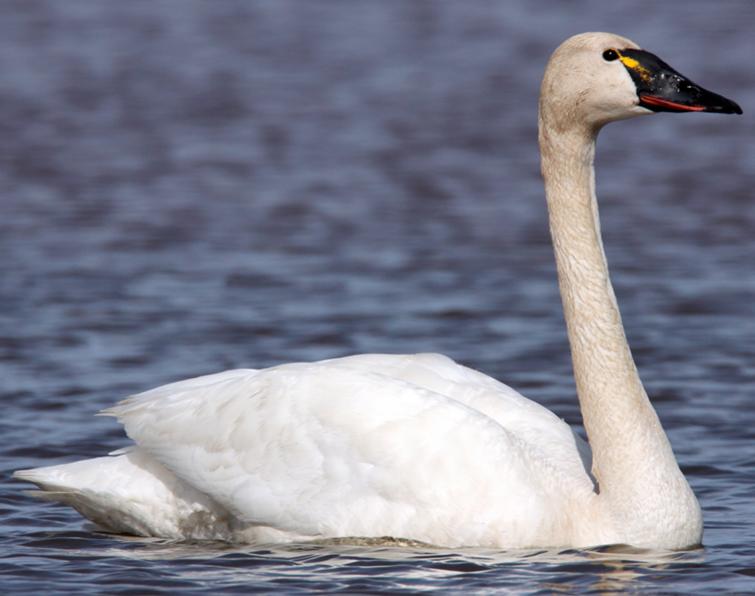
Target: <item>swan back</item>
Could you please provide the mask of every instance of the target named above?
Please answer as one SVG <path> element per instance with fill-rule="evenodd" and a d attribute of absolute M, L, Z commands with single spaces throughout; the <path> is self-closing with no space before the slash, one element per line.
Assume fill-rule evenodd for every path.
<path fill-rule="evenodd" d="M 234 371 L 175 384 L 130 398 L 105 413 L 117 416 L 132 439 L 173 474 L 230 513 L 240 531 L 264 526 L 301 536 L 413 536 L 429 543 L 499 545 L 531 546 L 547 535 L 550 544 L 595 543 L 595 535 L 582 535 L 574 523 L 593 494 L 593 485 L 580 457 L 581 442 L 557 416 L 500 383 L 438 355 L 367 355 L 313 363 L 290 364 L 259 371 Z"/>

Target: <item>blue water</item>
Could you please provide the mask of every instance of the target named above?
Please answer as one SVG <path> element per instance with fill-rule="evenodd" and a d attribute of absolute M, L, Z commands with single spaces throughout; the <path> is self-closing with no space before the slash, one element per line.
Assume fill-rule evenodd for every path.
<path fill-rule="evenodd" d="M 7 592 L 67 591 L 121 593 L 278 590 L 370 592 L 412 590 L 544 592 L 743 592 L 755 590 L 755 269 L 755 156 L 752 146 L 755 82 L 752 60 L 755 2 L 546 2 L 126 1 L 2 2 L 0 24 L 0 491 L 0 586 Z M 439 351 L 503 380 L 576 425 L 580 424 L 546 223 L 536 144 L 536 96 L 547 55 L 567 36 L 585 30 L 609 30 L 631 37 L 697 81 L 740 102 L 744 116 L 664 115 L 611 125 L 599 142 L 598 183 L 605 242 L 624 321 L 643 379 L 705 513 L 704 548 L 679 554 L 614 547 L 566 552 L 455 550 L 394 545 L 312 544 L 235 546 L 139 539 L 102 534 L 69 509 L 32 500 L 9 477 L 11 470 L 99 455 L 128 443 L 115 422 L 92 415 L 125 395 L 173 380 L 228 368 L 331 357 L 350 353 Z"/>

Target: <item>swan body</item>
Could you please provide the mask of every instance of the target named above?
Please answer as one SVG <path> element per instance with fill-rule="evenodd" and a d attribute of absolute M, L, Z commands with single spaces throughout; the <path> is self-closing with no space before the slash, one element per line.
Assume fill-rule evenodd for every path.
<path fill-rule="evenodd" d="M 313 363 L 288 364 L 264 370 L 234 370 L 175 383 L 132 397 L 105 413 L 117 416 L 138 446 L 118 455 L 31 471 L 20 477 L 36 482 L 79 493 L 68 502 L 99 524 L 123 532 L 184 538 L 212 538 L 239 541 L 353 536 L 407 536 L 430 544 L 499 546 L 502 530 L 516 536 L 516 545 L 530 545 L 547 535 L 549 543 L 566 544 L 573 540 L 571 519 L 592 503 L 595 487 L 589 476 L 589 447 L 555 414 L 495 380 L 438 354 L 396 355 L 369 354 Z M 109 517 L 126 503 L 129 510 L 114 520 Z M 116 493 L 101 488 L 106 482 L 118 488 Z M 582 543 L 596 543 L 593 537 L 584 536 Z"/>
<path fill-rule="evenodd" d="M 553 413 L 492 378 L 435 354 L 401 355 L 370 354 L 316 362 L 288 364 L 262 370 L 233 370 L 166 385 L 129 398 L 103 413 L 117 417 L 136 445 L 105 457 L 17 472 L 14 476 L 40 486 L 39 496 L 68 504 L 106 529 L 138 535 L 251 542 L 354 537 L 395 537 L 448 546 L 539 547 L 627 543 L 642 546 L 681 548 L 701 543 L 701 510 L 679 467 L 634 366 L 610 282 L 599 231 L 592 164 L 597 133 L 606 122 L 657 111 L 739 111 L 737 104 L 695 86 L 696 94 L 681 85 L 663 89 L 658 81 L 681 75 L 625 38 L 601 32 L 570 37 L 552 56 L 543 81 L 540 106 L 540 141 L 551 228 L 579 398 L 590 447 Z"/>

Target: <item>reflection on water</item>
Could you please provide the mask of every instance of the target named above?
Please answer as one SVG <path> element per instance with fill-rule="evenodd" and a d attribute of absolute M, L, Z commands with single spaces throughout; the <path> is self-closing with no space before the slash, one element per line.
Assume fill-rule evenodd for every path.
<path fill-rule="evenodd" d="M 316 544 L 249 547 L 128 539 L 94 532 L 73 511 L 32 501 L 4 473 L 0 478 L 0 572 L 8 591 L 119 589 L 181 591 L 220 589 L 363 592 L 396 589 L 583 591 L 753 591 L 753 386 L 755 380 L 754 159 L 751 144 L 755 81 L 750 61 L 755 4 L 687 2 L 683 14 L 672 3 L 528 2 L 200 2 L 172 0 L 120 3 L 6 2 L 0 22 L 0 393 L 0 460 L 4 471 L 102 454 L 125 444 L 120 427 L 93 414 L 122 396 L 168 381 L 227 368 L 331 357 L 348 353 L 440 351 L 507 382 L 579 425 L 538 169 L 534 101 L 547 55 L 564 37 L 583 30 L 612 30 L 633 38 L 699 82 L 739 101 L 743 117 L 668 116 L 615 125 L 600 134 L 598 172 L 605 241 L 627 330 L 644 380 L 706 515 L 705 549 L 683 553 L 647 552 L 618 547 L 577 551 L 498 552 L 390 545 Z"/>
<path fill-rule="evenodd" d="M 440 585 L 471 590 L 509 585 L 509 576 L 531 577 L 540 590 L 571 593 L 577 591 L 617 591 L 631 588 L 634 581 L 655 574 L 673 574 L 695 569 L 705 561 L 703 551 L 650 551 L 621 546 L 584 550 L 542 550 L 499 551 L 468 548 L 457 551 L 426 546 L 364 545 L 305 543 L 256 547 L 231 545 L 220 543 L 193 543 L 121 537 L 109 540 L 110 545 L 103 547 L 96 542 L 106 537 L 96 534 L 72 534 L 54 539 L 38 539 L 32 546 L 40 551 L 64 549 L 74 564 L 86 565 L 87 561 L 118 560 L 127 568 L 139 568 L 142 563 L 152 566 L 162 564 L 164 569 L 180 569 L 180 579 L 188 585 L 206 582 L 215 589 L 246 584 L 270 589 L 277 585 L 313 589 L 333 589 L 343 582 L 344 588 L 357 578 L 380 577 L 380 585 L 395 588 L 419 588 Z M 132 579 L 128 585 L 147 585 Z M 90 546 L 76 546 L 77 541 L 87 542 Z"/>

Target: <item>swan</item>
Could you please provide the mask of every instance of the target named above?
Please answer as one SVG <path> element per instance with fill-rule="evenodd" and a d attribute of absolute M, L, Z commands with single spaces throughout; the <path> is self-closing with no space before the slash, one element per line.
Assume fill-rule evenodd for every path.
<path fill-rule="evenodd" d="M 16 472 L 14 477 L 38 485 L 36 496 L 67 504 L 108 531 L 145 536 L 249 542 L 275 542 L 352 537 L 396 537 L 442 546 L 527 547 L 582 547 L 620 543 L 643 547 L 677 549 L 701 544 L 703 523 L 699 504 L 678 465 L 669 442 L 641 382 L 626 339 L 601 240 L 593 170 L 594 145 L 600 128 L 608 122 L 652 113 L 697 111 L 742 114 L 738 104 L 695 84 L 628 39 L 609 33 L 585 33 L 569 38 L 551 55 L 542 83 L 539 107 L 539 142 L 551 232 L 579 402 L 589 446 L 557 415 L 494 379 L 437 354 L 394 355 L 367 354 L 309 363 L 293 363 L 260 370 L 238 369 L 176 382 L 131 397 L 101 413 L 118 418 L 134 445 L 103 457 Z"/>

